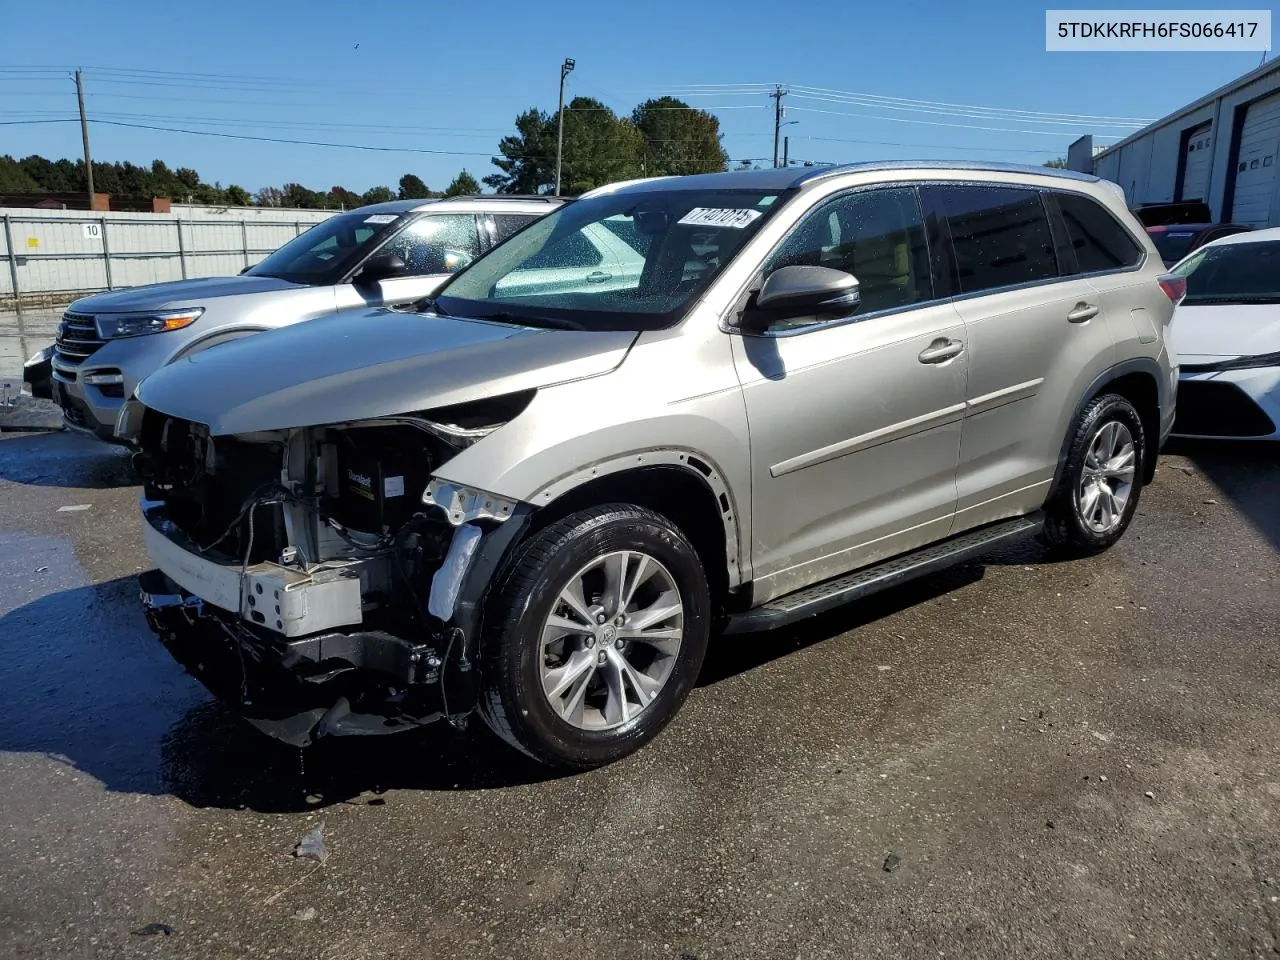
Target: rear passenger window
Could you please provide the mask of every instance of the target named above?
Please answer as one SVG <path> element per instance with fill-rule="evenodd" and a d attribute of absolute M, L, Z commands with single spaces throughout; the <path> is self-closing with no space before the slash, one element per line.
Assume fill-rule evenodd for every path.
<path fill-rule="evenodd" d="M 492 238 L 495 245 L 502 243 L 515 233 L 537 218 L 535 215 L 512 214 L 495 214 L 491 217 L 493 224 Z"/>
<path fill-rule="evenodd" d="M 933 188 L 939 197 L 950 226 L 961 292 L 971 293 L 1056 278 L 1059 274 L 1049 223 L 1038 192 L 1032 189 L 972 186 L 942 186 Z"/>
<path fill-rule="evenodd" d="M 1065 223 L 1070 243 L 1074 249 L 1079 271 L 1085 273 L 1113 270 L 1136 265 L 1141 258 L 1142 249 L 1123 226 L 1103 207 L 1091 199 L 1077 194 L 1057 193 L 1056 197 Z"/>

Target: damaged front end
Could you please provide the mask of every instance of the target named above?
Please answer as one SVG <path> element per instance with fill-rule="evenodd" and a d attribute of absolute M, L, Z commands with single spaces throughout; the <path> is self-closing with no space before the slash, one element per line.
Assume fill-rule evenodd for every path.
<path fill-rule="evenodd" d="M 334 425 L 215 437 L 201 424 L 133 406 L 130 429 L 137 468 L 145 482 L 142 506 L 144 539 L 156 569 L 141 576 L 141 593 L 149 624 L 177 660 L 260 730 L 287 742 L 303 746 L 322 736 L 391 733 L 445 718 L 460 727 L 475 706 L 479 690 L 478 638 L 484 595 L 509 547 L 527 523 L 530 506 L 435 480 L 433 472 L 462 449 L 498 428 L 529 402 L 523 395 L 458 408 Z"/>

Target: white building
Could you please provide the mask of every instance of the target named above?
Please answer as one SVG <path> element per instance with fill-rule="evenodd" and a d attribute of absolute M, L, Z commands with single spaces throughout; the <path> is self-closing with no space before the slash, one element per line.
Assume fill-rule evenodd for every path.
<path fill-rule="evenodd" d="M 1144 204 L 1202 200 L 1209 205 L 1215 221 L 1243 223 L 1259 227 L 1280 225 L 1280 58 L 1265 63 L 1249 73 L 1092 156 L 1092 173 L 1121 185 L 1132 208 Z M 1088 165 L 1089 147 L 1083 144 L 1070 158 L 1073 169 Z"/>

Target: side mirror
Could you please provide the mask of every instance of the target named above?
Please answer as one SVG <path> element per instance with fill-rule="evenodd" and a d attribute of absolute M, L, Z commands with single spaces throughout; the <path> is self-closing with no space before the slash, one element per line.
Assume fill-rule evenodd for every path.
<path fill-rule="evenodd" d="M 752 330 L 763 329 L 776 320 L 802 316 L 846 316 L 856 311 L 861 303 L 858 280 L 849 273 L 825 267 L 796 265 L 779 268 L 769 275 L 756 298 L 754 306 L 743 314 L 743 327 Z"/>
<path fill-rule="evenodd" d="M 355 282 L 359 284 L 370 284 L 385 280 L 403 276 L 409 271 L 403 258 L 393 252 L 380 252 L 370 258 L 356 276 Z"/>

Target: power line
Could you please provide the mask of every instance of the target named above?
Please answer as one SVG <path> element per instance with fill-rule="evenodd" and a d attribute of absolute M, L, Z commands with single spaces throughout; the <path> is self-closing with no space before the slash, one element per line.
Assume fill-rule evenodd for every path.
<path fill-rule="evenodd" d="M 463 151 L 332 142 L 269 137 L 213 131 L 205 131 L 174 127 L 99 119 L 94 118 L 89 122 L 103 125 L 247 141 L 353 149 L 376 152 L 401 153 L 472 157 L 492 157 L 499 155 L 501 151 Z M 551 161 L 552 155 L 501 155 L 506 160 L 538 160 Z M 612 161 L 631 160 L 632 156 L 618 156 L 597 159 Z M 19 123 L 42 122 L 69 122 L 65 121 L 18 121 Z M 696 164 L 702 162 L 694 159 L 680 162 Z M 611 138 L 593 142 L 612 142 Z M 743 162 L 731 159 L 727 162 Z"/>
<path fill-rule="evenodd" d="M 1048 131 L 1017 128 L 983 126 L 971 124 L 957 124 L 901 117 L 891 117 L 863 114 L 856 114 L 817 108 L 793 107 L 792 110 L 860 119 L 880 120 L 973 130 L 1014 133 L 1030 135 L 1073 136 L 1071 131 Z"/>
<path fill-rule="evenodd" d="M 819 142 L 900 147 L 900 148 L 981 151 L 1009 153 L 1027 153 L 1040 155 L 1053 154 L 1061 152 L 1055 149 L 1009 148 L 977 146 L 899 142 L 807 136 L 807 140 Z"/>
<path fill-rule="evenodd" d="M 985 106 L 871 94 L 798 84 L 793 84 L 789 87 L 798 97 L 802 94 L 827 97 L 849 103 L 888 108 L 896 104 L 903 108 L 930 108 L 940 112 L 975 111 L 983 115 L 998 115 L 1003 119 L 1011 119 L 1015 116 L 1025 119 L 1077 120 L 1099 122 L 1114 121 L 1118 124 L 1140 126 L 1153 122 L 1147 118 L 1090 115 L 1047 111 L 1034 111 L 1015 108 Z M 689 84 L 675 87 L 673 95 L 696 96 L 718 96 L 757 95 L 766 93 L 775 85 L 769 84 Z"/>
<path fill-rule="evenodd" d="M 830 95 L 926 106 L 1039 116 L 1089 120 L 1120 120 L 1140 125 L 1149 124 L 1153 120 L 1144 118 L 1075 114 L 1047 111 L 1031 111 L 1015 108 L 993 107 L 959 104 L 942 101 L 921 100 L 835 90 L 828 88 L 795 85 L 793 89 Z"/>
<path fill-rule="evenodd" d="M 995 113 L 986 113 L 924 107 L 905 106 L 815 95 L 797 92 L 793 95 L 798 99 L 869 107 L 871 108 L 956 117 L 971 117 L 976 119 L 999 120 L 1007 122 L 1021 122 L 1084 127 L 1140 127 L 1140 123 L 1127 122 L 1095 121 L 1071 119 L 1053 119 L 1046 117 L 1026 117 Z"/>

